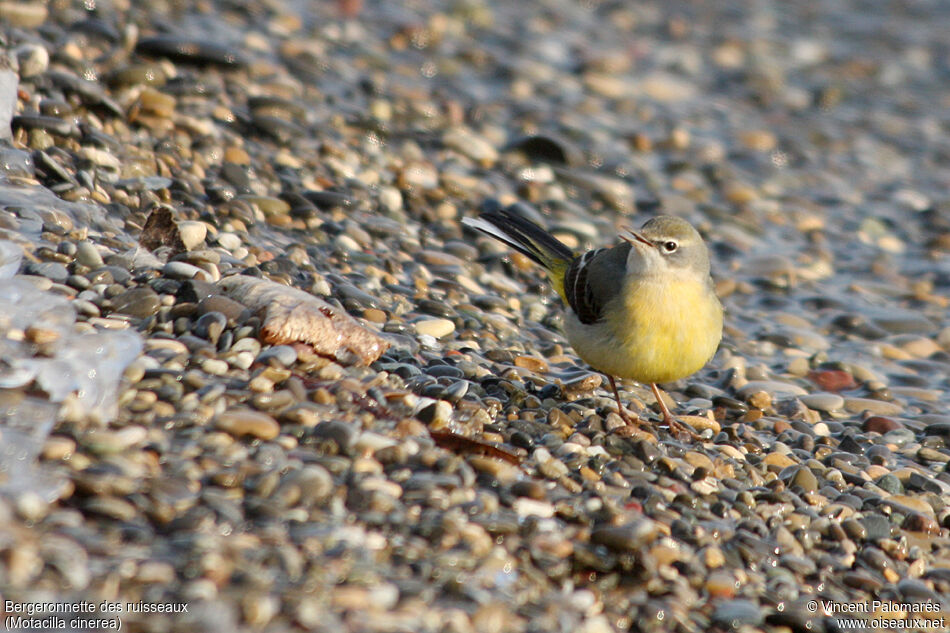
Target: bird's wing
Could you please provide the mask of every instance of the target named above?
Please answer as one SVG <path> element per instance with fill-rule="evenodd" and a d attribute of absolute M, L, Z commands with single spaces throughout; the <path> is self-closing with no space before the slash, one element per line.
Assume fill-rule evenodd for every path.
<path fill-rule="evenodd" d="M 564 295 L 569 305 L 581 322 L 585 324 L 595 323 L 603 319 L 603 311 L 610 299 L 620 294 L 626 270 L 626 261 L 630 246 L 627 242 L 611 248 L 602 248 L 586 252 L 572 261 L 566 272 L 564 282 Z"/>

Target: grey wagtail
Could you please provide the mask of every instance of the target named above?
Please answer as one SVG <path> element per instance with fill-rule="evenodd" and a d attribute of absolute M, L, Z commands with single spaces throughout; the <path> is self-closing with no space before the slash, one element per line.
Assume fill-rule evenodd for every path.
<path fill-rule="evenodd" d="M 477 218 L 463 218 L 463 223 L 496 238 L 545 268 L 556 290 L 567 306 L 564 330 L 569 342 L 583 360 L 608 377 L 621 417 L 629 424 L 640 424 L 639 419 L 630 419 L 622 405 L 614 376 L 650 384 L 664 420 L 672 432 L 684 430 L 672 416 L 656 384 L 674 381 L 697 372 L 713 357 L 721 339 L 724 313 L 713 287 L 708 250 L 698 231 L 689 222 L 674 216 L 658 216 L 647 221 L 639 231 L 625 230 L 620 235 L 623 241 L 614 247 L 594 249 L 578 256 L 570 248 L 536 224 L 511 211 L 500 209 L 484 212 Z"/>

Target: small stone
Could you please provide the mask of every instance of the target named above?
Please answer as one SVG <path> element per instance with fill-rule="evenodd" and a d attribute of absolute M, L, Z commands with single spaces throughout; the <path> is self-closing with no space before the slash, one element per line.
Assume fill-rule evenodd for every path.
<path fill-rule="evenodd" d="M 355 253 L 359 252 L 363 249 L 357 241 L 347 234 L 341 233 L 335 237 L 333 244 L 342 251 L 346 252 Z"/>
<path fill-rule="evenodd" d="M 706 430 L 711 430 L 713 434 L 719 433 L 722 427 L 716 419 L 708 416 L 698 415 L 681 415 L 676 418 L 682 422 L 689 425 L 694 429 L 699 432 Z"/>
<path fill-rule="evenodd" d="M 65 284 L 70 274 L 66 266 L 57 262 L 34 262 L 30 261 L 25 264 L 24 271 L 28 274 L 44 278 L 58 284 Z"/>
<path fill-rule="evenodd" d="M 334 420 L 330 420 L 316 425 L 313 430 L 313 435 L 315 438 L 331 440 L 336 444 L 341 453 L 346 454 L 350 454 L 358 439 L 358 431 L 353 425 L 342 421 Z"/>
<path fill-rule="evenodd" d="M 227 325 L 227 317 L 222 313 L 215 311 L 211 311 L 204 314 L 195 322 L 193 330 L 196 335 L 216 344 L 219 338 Z"/>
<path fill-rule="evenodd" d="M 849 397 L 845 399 L 844 407 L 846 411 L 853 413 L 869 412 L 874 415 L 885 416 L 891 416 L 900 414 L 904 408 L 896 403 L 867 398 L 853 397 Z"/>
<path fill-rule="evenodd" d="M 926 446 L 919 449 L 917 453 L 918 459 L 924 462 L 928 462 L 945 463 L 950 461 L 950 455 Z"/>
<path fill-rule="evenodd" d="M 131 503 L 125 500 L 110 496 L 98 496 L 92 497 L 85 501 L 83 508 L 86 512 L 97 514 L 120 521 L 131 521 L 136 515 L 136 507 Z"/>
<path fill-rule="evenodd" d="M 714 469 L 714 465 L 711 459 L 704 454 L 696 451 L 687 451 L 683 456 L 684 460 L 695 468 L 704 468 L 711 473 Z"/>
<path fill-rule="evenodd" d="M 362 316 L 368 321 L 380 324 L 386 323 L 387 317 L 385 311 L 377 308 L 368 308 L 363 311 Z"/>
<path fill-rule="evenodd" d="M 796 465 L 797 462 L 784 454 L 774 452 L 766 455 L 762 461 L 768 466 L 774 466 L 776 471 L 781 470 L 787 467 Z"/>
<path fill-rule="evenodd" d="M 623 551 L 637 552 L 644 546 L 652 542 L 661 535 L 661 529 L 655 521 L 643 517 L 623 526 L 603 526 L 595 528 L 591 531 L 590 539 L 591 543 L 604 545 L 611 549 Z"/>
<path fill-rule="evenodd" d="M 71 438 L 59 435 L 52 435 L 44 442 L 42 455 L 44 459 L 51 460 L 60 460 L 65 459 L 72 455 L 76 449 L 76 442 Z"/>
<path fill-rule="evenodd" d="M 202 360 L 200 367 L 201 366 L 202 371 L 211 375 L 220 376 L 227 374 L 229 367 L 227 362 L 223 360 L 212 358 Z"/>
<path fill-rule="evenodd" d="M 940 421 L 938 422 L 933 422 L 927 425 L 924 429 L 924 434 L 928 436 L 942 437 L 950 439 L 950 421 Z"/>
<path fill-rule="evenodd" d="M 524 497 L 518 497 L 512 504 L 512 509 L 523 519 L 529 516 L 535 516 L 543 518 L 551 518 L 554 514 L 554 505 L 547 501 L 531 499 Z"/>
<path fill-rule="evenodd" d="M 764 391 L 755 391 L 746 397 L 747 402 L 754 408 L 764 410 L 769 408 L 772 404 L 772 398 L 770 394 Z"/>
<path fill-rule="evenodd" d="M 531 370 L 536 373 L 546 373 L 550 370 L 548 364 L 544 359 L 532 356 L 521 355 L 514 357 L 514 362 L 515 366 Z"/>
<path fill-rule="evenodd" d="M 868 531 L 866 527 L 859 521 L 853 518 L 848 518 L 841 522 L 841 525 L 850 539 L 858 541 L 863 541 L 867 539 Z"/>
<path fill-rule="evenodd" d="M 890 506 L 896 510 L 907 514 L 914 513 L 921 513 L 931 517 L 935 515 L 934 507 L 922 498 L 903 494 L 899 495 L 893 495 L 882 502 Z"/>
<path fill-rule="evenodd" d="M 831 392 L 836 392 L 856 388 L 857 384 L 851 374 L 842 370 L 816 370 L 809 373 L 808 377 L 820 387 L 826 391 Z"/>
<path fill-rule="evenodd" d="M 175 567 L 171 564 L 166 562 L 150 560 L 140 563 L 135 578 L 137 582 L 148 584 L 155 584 L 166 585 L 172 582 L 175 578 Z"/>
<path fill-rule="evenodd" d="M 77 262 L 93 270 L 101 268 L 104 264 L 103 259 L 97 247 L 91 241 L 83 240 L 76 244 L 77 248 L 76 257 Z"/>
<path fill-rule="evenodd" d="M 43 45 L 28 43 L 19 46 L 13 51 L 18 63 L 19 69 L 19 75 L 21 79 L 27 79 L 41 75 L 48 69 L 50 58 L 49 53 Z"/>
<path fill-rule="evenodd" d="M 140 426 L 129 426 L 115 431 L 102 429 L 96 429 L 86 434 L 83 438 L 83 444 L 91 452 L 102 455 L 116 454 L 143 442 L 147 436 L 147 430 Z"/>
<path fill-rule="evenodd" d="M 142 319 L 146 318 L 158 312 L 161 305 L 161 299 L 155 291 L 148 287 L 138 287 L 126 291 L 118 295 L 112 299 L 114 310 L 119 313 Z"/>
<path fill-rule="evenodd" d="M 43 2 L 15 0 L 0 2 L 0 22 L 5 22 L 15 27 L 19 27 L 25 29 L 35 29 L 40 27 L 47 20 L 48 14 L 48 9 Z"/>
<path fill-rule="evenodd" d="M 16 499 L 16 511 L 19 516 L 27 521 L 34 522 L 42 520 L 49 511 L 49 504 L 37 493 L 30 490 L 19 495 Z"/>
<path fill-rule="evenodd" d="M 152 87 L 147 87 L 139 94 L 139 104 L 142 110 L 160 117 L 166 118 L 170 118 L 174 113 L 176 105 L 176 99 L 172 96 L 159 91 Z"/>
<path fill-rule="evenodd" d="M 797 486 L 808 492 L 814 492 L 818 487 L 818 479 L 809 468 L 803 466 L 798 468 L 794 475 L 792 477 L 789 484 L 791 486 Z"/>
<path fill-rule="evenodd" d="M 874 432 L 882 434 L 898 429 L 902 428 L 902 425 L 894 419 L 882 416 L 871 416 L 864 420 L 862 424 L 862 429 L 866 432 Z"/>
<path fill-rule="evenodd" d="M 728 600 L 734 598 L 736 591 L 736 581 L 732 573 L 725 570 L 718 570 L 711 573 L 706 580 L 704 587 L 711 597 Z"/>
<path fill-rule="evenodd" d="M 892 474 L 886 474 L 876 480 L 875 484 L 880 488 L 891 494 L 900 494 L 904 491 L 902 482 L 897 477 Z"/>
<path fill-rule="evenodd" d="M 448 319 L 440 318 L 433 318 L 429 319 L 422 319 L 414 323 L 414 328 L 418 334 L 431 336 L 435 338 L 441 338 L 450 334 L 455 331 L 455 326 L 454 322 Z"/>
<path fill-rule="evenodd" d="M 296 362 L 298 357 L 296 349 L 288 345 L 276 345 L 263 350 L 256 359 L 256 362 L 266 365 L 289 367 L 293 366 Z"/>
<path fill-rule="evenodd" d="M 749 381 L 738 392 L 740 397 L 747 401 L 754 394 L 758 392 L 765 392 L 774 398 L 779 399 L 804 396 L 808 393 L 799 386 L 789 383 L 774 381 Z"/>
<path fill-rule="evenodd" d="M 706 549 L 703 554 L 703 559 L 707 568 L 714 569 L 721 567 L 725 564 L 726 560 L 722 550 L 718 547 L 713 545 Z"/>
<path fill-rule="evenodd" d="M 215 238 L 218 244 L 223 248 L 229 251 L 234 251 L 242 246 L 242 241 L 240 237 L 234 233 L 228 232 L 219 232 Z"/>
<path fill-rule="evenodd" d="M 720 628 L 727 631 L 738 630 L 743 630 L 749 627 L 756 627 L 764 621 L 764 614 L 759 604 L 750 600 L 732 600 L 718 604 L 712 614 L 711 621 Z"/>
<path fill-rule="evenodd" d="M 929 334 L 935 331 L 936 325 L 921 313 L 892 307 L 875 315 L 872 320 L 875 325 L 894 334 Z"/>
<path fill-rule="evenodd" d="M 248 310 L 244 305 L 227 297 L 220 295 L 213 295 L 200 299 L 196 310 L 200 314 L 206 314 L 212 312 L 217 312 L 223 314 L 229 322 L 240 322 L 241 318 Z"/>
<path fill-rule="evenodd" d="M 753 130 L 742 130 L 739 134 L 739 140 L 746 148 L 757 151 L 764 152 L 771 152 L 777 145 L 777 139 L 774 133 L 768 130 L 759 129 Z"/>
<path fill-rule="evenodd" d="M 885 539 L 889 539 L 891 535 L 891 525 L 887 518 L 879 514 L 870 514 L 866 516 L 858 519 L 861 524 L 865 529 L 867 533 L 867 540 L 874 541 Z"/>
<path fill-rule="evenodd" d="M 464 127 L 455 127 L 448 130 L 443 137 L 444 144 L 486 167 L 489 167 L 498 160 L 498 152 L 485 138 Z"/>
<path fill-rule="evenodd" d="M 416 416 L 421 421 L 431 426 L 435 426 L 439 428 L 451 421 L 452 415 L 452 408 L 450 404 L 443 400 L 438 400 L 420 409 Z"/>
<path fill-rule="evenodd" d="M 519 468 L 515 465 L 493 457 L 477 455 L 472 455 L 467 458 L 467 462 L 471 465 L 474 470 L 494 478 L 501 484 L 509 484 L 521 478 L 523 474 Z"/>
<path fill-rule="evenodd" d="M 828 412 L 842 409 L 844 405 L 844 398 L 836 394 L 830 393 L 816 393 L 803 396 L 800 399 L 803 404 L 811 409 Z"/>
<path fill-rule="evenodd" d="M 216 421 L 217 428 L 237 437 L 249 436 L 265 440 L 275 439 L 278 435 L 280 430 L 279 424 L 269 415 L 248 409 L 231 409 L 219 415 Z"/>
<path fill-rule="evenodd" d="M 901 527 L 905 530 L 916 532 L 920 532 L 931 535 L 939 535 L 941 530 L 940 526 L 937 522 L 934 517 L 928 516 L 921 513 L 914 513 L 907 516 Z"/>
<path fill-rule="evenodd" d="M 173 261 L 166 264 L 163 269 L 163 274 L 172 279 L 180 279 L 184 280 L 197 279 L 207 281 L 212 281 L 207 272 L 196 266 L 180 261 Z"/>
<path fill-rule="evenodd" d="M 203 243 L 207 235 L 207 226 L 204 222 L 196 221 L 182 221 L 178 223 L 179 236 L 187 250 L 193 250 Z"/>

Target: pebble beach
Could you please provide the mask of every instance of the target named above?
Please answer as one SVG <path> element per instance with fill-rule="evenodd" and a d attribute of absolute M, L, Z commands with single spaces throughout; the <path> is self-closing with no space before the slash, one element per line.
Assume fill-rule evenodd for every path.
<path fill-rule="evenodd" d="M 259 2 L 0 0 L 0 607 L 8 630 L 399 633 L 824 632 L 892 629 L 950 631 L 950 12 L 937 0 L 890 3 L 851 0 L 668 2 L 271 0 Z M 580 361 L 562 334 L 563 307 L 539 267 L 460 221 L 503 206 L 535 220 L 576 251 L 616 244 L 618 232 L 662 213 L 689 219 L 709 244 L 715 287 L 727 314 L 721 347 L 703 371 L 662 388 L 675 415 L 698 434 L 690 440 L 625 425 L 605 377 Z M 629 409 L 654 422 L 660 418 L 650 386 L 624 381 L 619 390 Z"/>

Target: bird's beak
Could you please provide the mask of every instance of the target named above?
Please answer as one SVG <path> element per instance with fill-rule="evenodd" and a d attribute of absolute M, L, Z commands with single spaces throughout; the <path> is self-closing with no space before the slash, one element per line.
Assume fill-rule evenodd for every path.
<path fill-rule="evenodd" d="M 634 246 L 637 246 L 637 242 L 651 247 L 655 246 L 652 242 L 648 240 L 640 234 L 629 228 L 620 233 L 620 237 Z"/>

